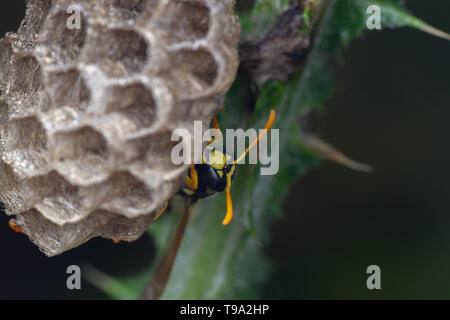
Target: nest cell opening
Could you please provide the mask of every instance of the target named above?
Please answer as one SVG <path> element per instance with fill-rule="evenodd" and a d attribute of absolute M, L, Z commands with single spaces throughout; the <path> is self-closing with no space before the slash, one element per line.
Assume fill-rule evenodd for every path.
<path fill-rule="evenodd" d="M 99 124 L 107 130 L 112 130 L 112 135 L 119 139 L 126 139 L 128 135 L 136 134 L 139 130 L 144 130 L 152 127 L 156 120 L 157 114 L 157 107 L 151 90 L 142 84 L 139 83 L 126 86 L 118 86 L 110 87 L 106 92 L 107 101 L 106 114 Z"/>
<path fill-rule="evenodd" d="M 51 136 L 51 141 L 52 145 L 51 152 L 51 158 L 55 168 L 62 175 L 71 183 L 78 185 L 88 185 L 94 183 L 100 182 L 107 178 L 109 173 L 108 167 L 109 149 L 106 141 L 102 135 L 90 127 L 84 127 L 77 130 L 69 132 L 58 132 Z"/>
<path fill-rule="evenodd" d="M 57 63 L 61 65 L 71 63 L 76 61 L 85 43 L 88 28 L 87 23 L 81 12 L 82 8 L 74 6 L 64 8 L 64 10 L 59 10 L 51 14 L 45 21 L 43 31 L 38 41 L 39 44 L 49 49 L 47 53 L 52 59 L 53 63 Z"/>
<path fill-rule="evenodd" d="M 32 117 L 13 119 L 7 125 L 5 133 L 5 150 L 1 158 L 12 167 L 15 173 L 22 177 L 28 177 L 38 175 L 46 171 L 47 165 L 47 159 L 46 155 L 47 145 L 47 140 L 45 131 L 40 121 L 36 117 Z"/>
<path fill-rule="evenodd" d="M 102 208 L 114 212 L 118 212 L 125 213 L 129 218 L 142 214 L 149 213 L 150 208 L 154 201 L 154 192 L 144 183 L 129 173 L 127 172 L 119 172 L 110 178 L 110 183 L 115 186 L 119 185 L 123 186 L 119 189 L 117 188 L 116 194 L 102 205 Z"/>
<path fill-rule="evenodd" d="M 57 108 L 68 106 L 76 109 L 80 111 L 85 111 L 86 107 L 88 104 L 91 96 L 90 91 L 79 71 L 75 69 L 72 69 L 68 71 L 49 73 L 45 88 L 51 101 L 42 106 L 44 109 L 41 111 L 49 111 L 45 108 L 50 108 L 50 107 Z"/>
<path fill-rule="evenodd" d="M 188 1 L 184 0 L 171 0 L 167 7 L 165 12 L 160 21 L 160 26 L 165 30 L 170 30 L 169 40 L 169 44 L 171 44 L 188 41 L 194 41 L 205 38 L 207 36 L 210 26 L 210 10 L 203 0 L 192 0 Z"/>
<path fill-rule="evenodd" d="M 96 64 L 101 68 L 104 73 L 111 77 L 121 77 L 137 73 L 143 69 L 149 57 L 150 47 L 144 38 L 136 32 L 132 30 L 112 29 L 114 30 L 97 30 L 92 36 L 86 49 L 83 54 L 83 60 L 89 63 Z"/>
<path fill-rule="evenodd" d="M 20 72 L 15 72 L 10 74 L 10 82 L 11 86 L 10 87 L 11 93 L 16 93 L 20 95 L 22 101 L 29 105 L 33 107 L 36 106 L 39 101 L 43 85 L 42 80 L 41 68 L 38 62 L 35 57 L 29 56 L 23 56 L 18 59 L 15 63 L 15 68 Z"/>
<path fill-rule="evenodd" d="M 141 177 L 146 181 L 149 186 L 153 187 L 159 184 L 160 180 L 163 175 L 179 169 L 180 165 L 175 164 L 172 160 L 172 152 L 173 148 L 178 142 L 171 141 L 172 132 L 161 132 L 136 139 L 129 140 L 127 144 L 134 149 L 135 158 L 129 159 L 130 163 L 130 172 L 135 175 Z"/>
<path fill-rule="evenodd" d="M 182 49 L 176 52 L 174 56 L 175 72 L 175 80 L 180 87 L 184 88 L 191 94 L 200 94 L 213 85 L 218 77 L 218 66 L 212 54 L 207 49 L 199 48 L 198 50 Z"/>
<path fill-rule="evenodd" d="M 41 112 L 41 119 L 46 129 L 51 131 L 62 130 L 66 130 L 69 128 L 78 126 L 80 120 L 84 115 L 91 98 L 91 92 L 85 81 L 77 69 L 72 69 L 67 71 L 49 73 L 46 80 L 45 89 L 45 93 L 42 97 L 39 107 Z"/>
<path fill-rule="evenodd" d="M 87 213 L 82 205 L 82 201 L 78 193 L 79 188 L 72 185 L 60 175 L 54 171 L 53 171 L 48 174 L 26 180 L 23 184 L 29 193 L 34 195 L 33 206 L 43 214 L 48 219 L 60 225 L 69 222 L 74 222 L 85 216 Z"/>

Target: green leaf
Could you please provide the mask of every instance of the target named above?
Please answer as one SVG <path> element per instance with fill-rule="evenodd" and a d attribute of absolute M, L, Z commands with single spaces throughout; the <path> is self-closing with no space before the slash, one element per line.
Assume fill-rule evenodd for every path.
<path fill-rule="evenodd" d="M 273 24 L 276 20 L 277 15 L 281 13 L 287 6 L 290 0 L 256 0 L 253 9 L 248 12 L 241 13 L 240 17 L 242 28 L 242 38 L 249 38 L 253 39 L 262 37 L 268 30 Z"/>
<path fill-rule="evenodd" d="M 435 36 L 450 40 L 450 34 L 437 29 L 408 12 L 404 7 L 400 5 L 400 1 L 379 0 L 375 1 L 367 0 L 345 0 L 343 1 L 353 2 L 361 10 L 367 9 L 371 5 L 378 5 L 381 10 L 381 21 L 382 27 L 394 28 L 401 27 L 412 27 Z"/>
<path fill-rule="evenodd" d="M 328 70 L 329 57 L 337 54 L 342 47 L 366 30 L 367 7 L 372 4 L 380 5 L 384 27 L 410 26 L 447 38 L 446 34 L 440 33 L 425 23 L 409 14 L 397 1 L 330 0 L 314 31 L 314 44 L 302 69 L 286 83 L 270 82 L 262 85 L 254 113 L 249 111 L 250 89 L 244 77 L 238 76 L 227 98 L 227 109 L 219 118 L 222 128 L 250 127 L 261 128 L 266 121 L 271 108 L 276 108 L 277 118 L 273 128 L 279 128 L 280 169 L 276 176 L 261 176 L 259 165 L 240 165 L 231 189 L 236 217 L 228 227 L 222 227 L 221 222 L 226 210 L 224 193 L 201 201 L 196 206 L 190 220 L 169 282 L 163 297 L 167 299 L 247 299 L 258 298 L 260 290 L 273 267 L 264 255 L 264 246 L 270 239 L 270 224 L 283 213 L 281 206 L 291 187 L 309 168 L 320 163 L 319 157 L 302 146 L 298 128 L 298 116 L 309 107 L 321 108 L 332 91 L 332 78 Z M 287 4 L 288 0 L 257 0 L 252 11 L 242 12 L 243 33 L 246 38 L 259 38 L 264 34 Z M 107 279 L 98 285 L 115 298 L 134 298 L 139 296 L 151 274 L 150 270 L 144 275 L 131 279 Z M 170 214 L 165 214 L 149 230 L 161 251 L 164 244 L 171 237 L 171 233 L 183 210 L 181 198 L 171 202 L 175 207 Z"/>
<path fill-rule="evenodd" d="M 410 14 L 405 8 L 399 4 L 403 1 L 385 0 L 336 0 L 330 1 L 314 40 L 315 44 L 309 56 L 307 66 L 303 73 L 303 79 L 297 91 L 293 93 L 297 96 L 302 107 L 308 107 L 319 108 L 323 106 L 327 97 L 329 97 L 333 90 L 333 84 L 332 77 L 329 70 L 329 55 L 335 55 L 353 39 L 368 31 L 367 24 L 367 19 L 371 16 L 367 12 L 367 8 L 371 5 L 379 5 L 381 12 L 381 22 L 382 28 L 410 27 L 448 39 L 449 35 L 432 27 L 428 24 Z"/>

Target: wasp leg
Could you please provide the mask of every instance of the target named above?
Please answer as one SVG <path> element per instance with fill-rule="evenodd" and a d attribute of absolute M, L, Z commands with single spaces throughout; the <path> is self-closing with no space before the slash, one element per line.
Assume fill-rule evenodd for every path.
<path fill-rule="evenodd" d="M 214 116 L 213 119 L 213 127 L 217 130 L 220 135 L 221 133 L 221 129 L 218 122 L 217 116 Z"/>
<path fill-rule="evenodd" d="M 164 213 L 168 206 L 168 201 L 166 201 L 166 202 L 162 208 L 158 213 L 153 220 L 153 222 L 154 222 Z"/>
<path fill-rule="evenodd" d="M 186 186 L 192 190 L 194 190 L 194 191 L 198 189 L 198 173 L 196 169 L 194 164 L 193 163 L 190 167 L 190 173 L 187 177 L 186 175 L 185 182 L 184 180 Z"/>
<path fill-rule="evenodd" d="M 12 230 L 16 232 L 20 233 L 24 230 L 23 229 L 19 227 L 15 224 L 15 220 L 14 219 L 10 219 L 9 221 L 9 225 Z"/>
<path fill-rule="evenodd" d="M 116 244 L 120 243 L 121 239 L 119 238 L 113 238 L 112 240 L 114 244 Z"/>
<path fill-rule="evenodd" d="M 218 122 L 217 115 L 219 113 L 223 111 L 224 111 L 225 107 L 223 106 L 212 119 L 213 123 L 213 126 L 216 130 L 218 135 L 222 140 L 222 132 Z M 213 143 L 215 140 L 214 136 L 209 143 Z"/>

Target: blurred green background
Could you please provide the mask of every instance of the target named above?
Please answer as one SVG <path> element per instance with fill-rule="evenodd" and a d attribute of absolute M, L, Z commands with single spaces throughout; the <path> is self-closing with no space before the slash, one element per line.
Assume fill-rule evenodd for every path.
<path fill-rule="evenodd" d="M 336 89 L 323 111 L 314 116 L 314 126 L 323 139 L 331 143 L 355 159 L 373 165 L 376 170 L 370 174 L 355 172 L 328 162 L 310 171 L 293 189 L 284 206 L 285 216 L 272 226 L 272 242 L 264 250 L 274 262 L 276 268 L 260 297 L 278 299 L 317 298 L 321 299 L 348 298 L 450 298 L 450 149 L 445 146 L 450 137 L 450 43 L 411 29 L 367 33 L 364 38 L 352 42 L 334 62 Z M 102 292 L 83 282 L 81 291 L 66 290 L 66 267 L 72 264 L 83 265 L 87 262 L 106 273 L 115 276 L 134 273 L 147 268 L 154 262 L 154 246 L 147 234 L 136 243 L 115 245 L 109 240 L 95 239 L 81 247 L 54 258 L 47 258 L 25 237 L 12 232 L 7 225 L 8 217 L 1 215 L 0 220 L 0 298 L 105 298 Z M 406 5 L 417 16 L 443 30 L 450 31 L 450 2 L 438 0 L 431 1 L 409 0 Z M 9 0 L 0 4 L 0 35 L 17 28 L 25 12 L 23 1 Z M 382 291 L 369 291 L 366 287 L 366 267 L 373 264 L 380 265 L 382 273 Z"/>

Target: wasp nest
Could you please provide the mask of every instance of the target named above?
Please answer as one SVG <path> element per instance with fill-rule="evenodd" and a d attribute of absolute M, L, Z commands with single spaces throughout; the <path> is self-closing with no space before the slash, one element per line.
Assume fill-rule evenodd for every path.
<path fill-rule="evenodd" d="M 132 241 L 141 236 L 165 202 L 177 192 L 186 173 L 186 165 L 174 166 L 170 156 L 172 148 L 171 135 L 174 128 L 185 128 L 193 132 L 193 120 L 201 120 L 207 126 L 213 115 L 222 105 L 225 94 L 234 79 L 238 63 L 236 48 L 240 31 L 238 19 L 233 12 L 233 0 L 29 0 L 26 15 L 17 33 L 9 33 L 0 42 L 0 153 L 0 198 L 7 214 L 16 216 L 15 224 L 47 255 L 52 256 L 80 245 L 96 236 Z"/>

